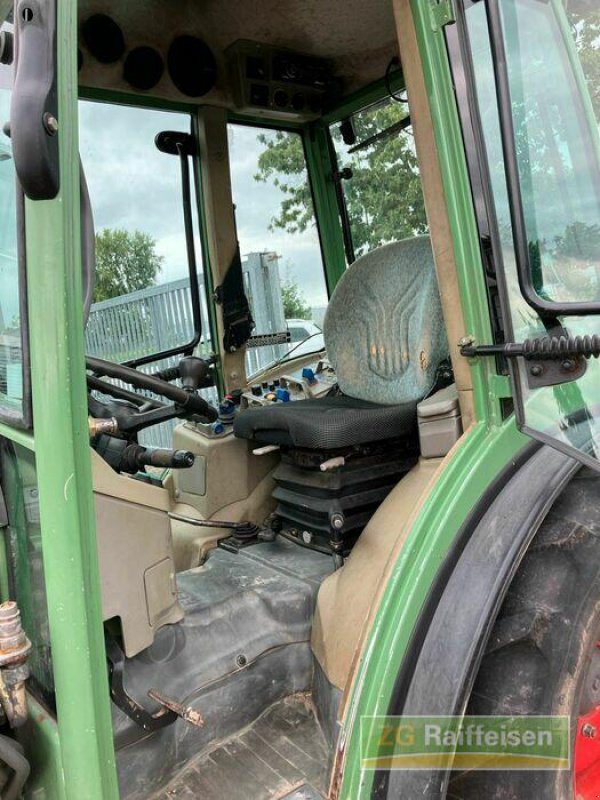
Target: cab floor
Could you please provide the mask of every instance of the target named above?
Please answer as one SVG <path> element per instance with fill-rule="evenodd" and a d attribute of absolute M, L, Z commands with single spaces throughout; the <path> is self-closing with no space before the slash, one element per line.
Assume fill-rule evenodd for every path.
<path fill-rule="evenodd" d="M 323 800 L 327 794 L 328 772 L 328 747 L 311 707 L 308 695 L 295 695 L 275 703 L 250 726 L 211 750 L 200 755 L 164 790 L 156 796 L 156 800 L 191 800 L 196 797 L 205 800 L 306 800 Z"/>

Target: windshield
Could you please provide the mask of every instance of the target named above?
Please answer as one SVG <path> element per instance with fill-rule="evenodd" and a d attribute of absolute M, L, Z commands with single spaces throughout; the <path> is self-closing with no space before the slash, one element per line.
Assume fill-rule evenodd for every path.
<path fill-rule="evenodd" d="M 147 361 L 138 367 L 141 371 L 152 372 L 175 366 L 181 356 L 181 349 L 195 340 L 196 326 L 184 227 L 181 168 L 178 157 L 159 151 L 155 144 L 155 136 L 166 129 L 188 133 L 191 128 L 190 114 L 80 100 L 79 117 L 81 157 L 88 185 L 96 232 L 96 282 L 94 299 L 86 328 L 86 354 L 115 362 Z M 211 355 L 212 346 L 200 240 L 195 236 L 195 249 L 198 271 L 202 336 L 195 349 L 197 355 Z M 170 447 L 176 420 L 146 428 L 139 436 L 144 445 Z M 216 402 L 216 389 L 202 389 L 209 402 Z M 173 350 L 180 353 L 152 360 L 152 356 Z M 199 231 L 197 215 L 194 230 Z"/>
<path fill-rule="evenodd" d="M 86 331 L 87 354 L 121 362 L 126 362 L 187 345 L 194 337 L 195 322 L 193 318 L 190 281 L 183 222 L 180 165 L 177 157 L 160 152 L 155 145 L 155 135 L 164 130 L 190 131 L 189 114 L 103 103 L 80 101 L 79 108 L 81 155 L 88 184 L 96 231 L 96 283 L 94 299 Z M 201 308 L 203 339 L 200 348 L 207 353 L 211 351 L 206 299 L 203 295 Z M 199 266 L 199 285 L 204 287 L 199 240 L 195 248 Z"/>

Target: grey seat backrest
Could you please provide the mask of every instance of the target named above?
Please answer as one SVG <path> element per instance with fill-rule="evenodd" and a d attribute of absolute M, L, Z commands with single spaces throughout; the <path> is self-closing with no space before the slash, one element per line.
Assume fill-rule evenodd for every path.
<path fill-rule="evenodd" d="M 342 276 L 330 300 L 324 323 L 324 336 L 329 358 L 336 371 L 339 387 L 346 396 L 381 404 L 398 404 L 420 401 L 433 386 L 438 365 L 449 354 L 429 236 L 418 236 L 380 247 L 357 259 Z"/>

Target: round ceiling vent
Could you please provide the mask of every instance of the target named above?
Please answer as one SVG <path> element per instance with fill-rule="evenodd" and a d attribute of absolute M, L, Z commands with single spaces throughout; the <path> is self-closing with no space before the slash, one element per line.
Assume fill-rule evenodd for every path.
<path fill-rule="evenodd" d="M 141 46 L 135 48 L 129 52 L 124 62 L 123 77 L 133 88 L 144 91 L 150 90 L 157 85 L 161 78 L 164 70 L 164 62 L 159 52 L 148 46 Z"/>
<path fill-rule="evenodd" d="M 199 97 L 204 95 L 214 87 L 216 80 L 216 63 L 213 53 L 204 41 L 196 37 L 188 35 L 183 35 L 174 39 L 169 48 L 167 60 L 168 71 L 174 85 L 181 93 L 191 97 Z"/>
<path fill-rule="evenodd" d="M 88 50 L 99 62 L 107 64 L 119 60 L 125 52 L 125 42 L 122 30 L 112 18 L 103 14 L 95 14 L 83 22 L 81 30 L 84 42 Z"/>

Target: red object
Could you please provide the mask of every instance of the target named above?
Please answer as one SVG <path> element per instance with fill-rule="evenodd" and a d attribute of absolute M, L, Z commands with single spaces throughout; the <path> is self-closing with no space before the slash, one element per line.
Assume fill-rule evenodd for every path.
<path fill-rule="evenodd" d="M 578 720 L 574 751 L 574 778 L 575 800 L 600 800 L 600 706 L 596 706 L 586 714 L 580 716 Z"/>

